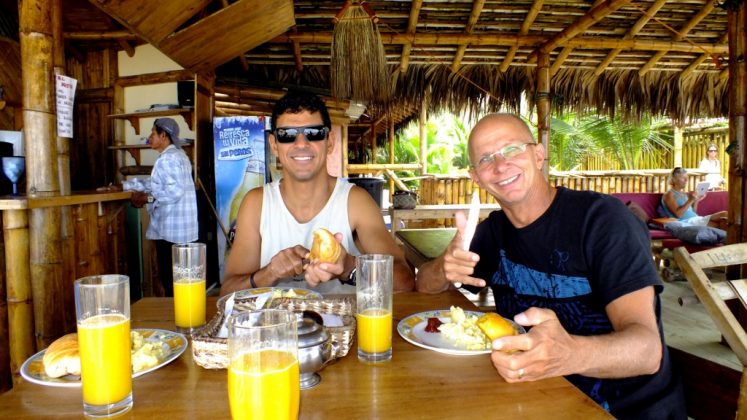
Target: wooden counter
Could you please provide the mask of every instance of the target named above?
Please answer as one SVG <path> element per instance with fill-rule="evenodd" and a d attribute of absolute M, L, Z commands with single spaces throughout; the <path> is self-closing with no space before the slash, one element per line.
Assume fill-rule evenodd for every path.
<path fill-rule="evenodd" d="M 95 191 L 78 191 L 73 194 L 64 196 L 59 195 L 46 197 L 21 195 L 17 196 L 0 196 L 0 210 L 20 210 L 50 207 L 66 206 L 102 202 L 124 200 L 129 200 L 132 194 L 132 191 L 97 192 Z"/>
<path fill-rule="evenodd" d="M 321 383 L 312 389 L 301 391 L 300 419 L 363 418 L 506 418 L 553 418 L 584 419 L 611 418 L 607 412 L 563 378 L 513 384 L 506 383 L 493 368 L 488 355 L 470 356 L 445 355 L 415 346 L 403 340 L 394 330 L 393 335 L 393 359 L 388 363 L 377 366 L 366 365 L 356 360 L 357 345 L 353 345 L 348 355 L 323 369 Z M 230 418 L 225 370 L 206 370 L 193 363 L 190 348 L 179 359 L 160 369 L 133 380 L 134 407 L 124 418 Z M 46 387 L 25 382 L 0 397 L 0 411 L 10 418 L 63 417 L 82 417 L 82 399 L 80 389 Z M 457 305 L 468 309 L 473 307 L 458 291 L 451 291 L 437 295 L 429 295 L 412 292 L 394 295 L 394 323 L 410 314 Z M 132 327 L 173 328 L 173 304 L 170 298 L 145 298 L 132 306 Z M 208 298 L 208 317 L 215 311 L 215 298 Z"/>

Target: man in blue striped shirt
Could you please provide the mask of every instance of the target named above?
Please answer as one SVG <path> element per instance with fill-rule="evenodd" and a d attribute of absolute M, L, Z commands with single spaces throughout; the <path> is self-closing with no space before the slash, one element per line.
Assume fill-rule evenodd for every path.
<path fill-rule="evenodd" d="M 148 141 L 152 149 L 157 150 L 160 154 L 154 165 L 146 192 L 134 192 L 130 201 L 137 207 L 145 205 L 150 216 L 150 221 L 146 234 L 146 238 L 155 242 L 159 276 L 166 296 L 173 296 L 172 258 L 171 246 L 176 243 L 192 242 L 198 240 L 198 225 L 196 196 L 190 160 L 180 146 L 179 128 L 175 120 L 168 118 L 155 119 Z"/>

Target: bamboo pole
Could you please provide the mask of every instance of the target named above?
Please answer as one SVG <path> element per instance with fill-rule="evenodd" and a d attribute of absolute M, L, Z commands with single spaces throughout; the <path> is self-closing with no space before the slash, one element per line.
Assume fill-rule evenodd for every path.
<path fill-rule="evenodd" d="M 420 154 L 420 166 L 421 174 L 425 175 L 428 173 L 427 168 L 427 137 L 426 133 L 427 113 L 428 99 L 427 101 L 427 95 L 423 99 L 421 105 L 419 122 Z"/>
<path fill-rule="evenodd" d="M 49 0 L 41 0 L 34 2 L 20 2 L 19 25 L 23 79 L 23 116 L 27 166 L 27 193 L 42 197 L 59 195 L 59 184 L 56 151 L 54 91 L 53 50 L 51 19 L 52 6 Z M 38 347 L 46 347 L 55 339 L 64 333 L 64 309 L 62 292 L 61 237 L 60 231 L 61 213 L 59 208 L 31 209 L 29 221 L 29 254 L 36 337 Z M 19 261 L 13 257 L 12 262 Z"/>
<path fill-rule="evenodd" d="M 550 122 L 551 115 L 550 108 L 550 86 L 549 63 L 549 54 L 543 53 L 539 55 L 537 70 L 537 88 L 536 95 L 538 122 L 538 139 L 545 149 L 545 156 L 543 166 L 543 173 L 547 179 L 549 175 L 549 166 L 550 152 L 549 154 Z"/>
<path fill-rule="evenodd" d="M 544 0 L 535 0 L 530 9 L 525 17 L 519 32 L 519 36 L 525 36 L 533 24 L 543 5 Z M 514 58 L 519 46 L 517 45 L 511 45 L 509 50 L 499 68 L 501 72 L 506 72 Z"/>
<path fill-rule="evenodd" d="M 10 359 L 10 368 L 14 376 L 14 382 L 20 381 L 19 371 L 22 364 L 26 359 L 35 353 L 36 349 L 34 338 L 34 315 L 29 266 L 29 242 L 28 217 L 25 210 L 4 210 L 2 213 L 5 250 L 8 314 L 8 336 Z"/>
<path fill-rule="evenodd" d="M 75 258 L 74 251 L 74 241 L 72 215 L 69 206 L 65 206 L 60 209 L 62 223 L 60 227 L 61 231 L 62 273 L 62 290 L 63 304 L 65 309 L 64 313 L 65 331 L 73 331 L 76 327 L 76 321 L 74 303 L 74 294 L 73 285 L 75 277 L 74 262 Z M 63 36 L 62 7 L 62 0 L 53 0 L 52 21 L 54 48 L 54 75 L 66 75 L 65 50 Z M 71 191 L 70 162 L 70 139 L 60 136 L 56 136 L 58 172 L 60 189 L 60 195 L 70 195 Z"/>
<path fill-rule="evenodd" d="M 747 158 L 747 62 L 743 60 L 729 60 L 728 66 L 729 82 L 729 138 L 737 144 L 737 155 L 730 161 L 729 176 L 729 224 L 727 242 L 732 243 L 746 242 L 747 234 L 745 230 L 744 221 L 747 216 L 744 200 L 744 195 L 747 190 L 746 180 Z M 736 7 L 730 8 L 728 12 L 729 46 L 729 57 L 744 57 L 747 53 L 747 3 L 739 2 Z M 744 270 L 740 273 L 736 273 L 731 270 L 727 272 L 728 278 L 744 278 Z"/>
<path fill-rule="evenodd" d="M 528 35 L 506 34 L 422 33 L 413 34 L 398 33 L 382 33 L 381 38 L 384 45 L 395 44 L 403 45 L 410 44 L 415 44 L 420 47 L 438 45 L 456 45 L 469 44 L 473 46 L 511 46 L 530 47 L 541 44 L 547 39 L 541 35 Z M 615 38 L 593 37 L 576 37 L 565 41 L 561 44 L 576 48 L 591 49 L 609 49 L 618 48 L 626 50 L 691 52 L 717 54 L 724 54 L 728 52 L 727 44 L 709 43 L 698 43 L 637 39 L 624 40 Z M 297 41 L 304 43 L 332 43 L 332 32 L 316 32 L 294 33 L 288 32 L 267 42 L 288 44 Z"/>

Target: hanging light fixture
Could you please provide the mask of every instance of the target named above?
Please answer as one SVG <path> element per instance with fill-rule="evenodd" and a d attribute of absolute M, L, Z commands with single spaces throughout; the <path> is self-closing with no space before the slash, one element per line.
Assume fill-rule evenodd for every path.
<path fill-rule="evenodd" d="M 387 103 L 390 97 L 389 74 L 387 67 L 385 51 L 377 25 L 378 18 L 366 1 L 354 2 L 347 0 L 333 21 L 335 24 L 331 52 L 331 88 L 333 96 L 342 99 L 380 103 Z"/>

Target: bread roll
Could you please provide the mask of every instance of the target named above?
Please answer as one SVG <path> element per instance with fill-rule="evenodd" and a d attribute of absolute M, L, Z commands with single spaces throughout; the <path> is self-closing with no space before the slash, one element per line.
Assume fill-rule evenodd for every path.
<path fill-rule="evenodd" d="M 512 324 L 497 313 L 487 313 L 478 318 L 477 325 L 480 329 L 491 341 L 504 336 L 517 334 L 516 330 Z"/>
<path fill-rule="evenodd" d="M 342 252 L 342 247 L 331 232 L 323 228 L 321 228 L 314 231 L 313 236 L 313 241 L 309 257 L 311 261 L 315 261 L 329 263 L 336 263 Z"/>
<path fill-rule="evenodd" d="M 43 357 L 43 363 L 46 374 L 52 378 L 58 378 L 69 374 L 74 375 L 81 375 L 81 367 L 78 342 L 77 333 L 72 333 L 64 336 L 53 342 L 47 349 Z"/>

